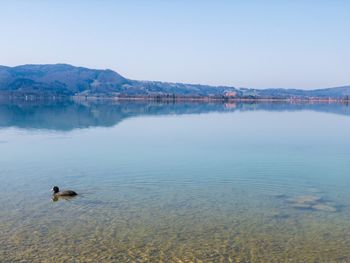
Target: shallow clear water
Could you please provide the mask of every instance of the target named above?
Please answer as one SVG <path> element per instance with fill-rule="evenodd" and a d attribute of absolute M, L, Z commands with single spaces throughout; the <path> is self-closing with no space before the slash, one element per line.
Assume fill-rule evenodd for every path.
<path fill-rule="evenodd" d="M 350 107 L 343 104 L 227 104 L 122 102 L 0 102 L 0 262 L 90 262 L 350 262 Z M 53 185 L 76 190 L 80 196 L 69 200 L 52 201 L 50 190 Z"/>

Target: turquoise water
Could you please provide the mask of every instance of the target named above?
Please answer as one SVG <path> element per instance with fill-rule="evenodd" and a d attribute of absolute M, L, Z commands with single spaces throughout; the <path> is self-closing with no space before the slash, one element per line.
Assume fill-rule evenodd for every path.
<path fill-rule="evenodd" d="M 18 101 L 0 103 L 0 262 L 7 262 L 263 262 L 350 262 L 350 106 L 343 104 L 230 104 L 119 102 L 33 102 Z M 69 200 L 52 201 L 50 190 L 53 185 L 77 191 L 80 196 Z"/>

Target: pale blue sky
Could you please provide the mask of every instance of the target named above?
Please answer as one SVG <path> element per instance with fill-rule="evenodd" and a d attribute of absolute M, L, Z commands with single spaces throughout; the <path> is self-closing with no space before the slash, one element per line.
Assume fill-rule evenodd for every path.
<path fill-rule="evenodd" d="M 297 88 L 320 88 L 350 84 L 350 1 L 332 0 L 249 1 L 191 0 L 149 0 L 139 1 L 135 0 L 117 1 L 98 0 L 70 1 L 0 0 L 0 64 L 11 66 L 32 63 L 65 63 L 94 68 L 110 68 L 129 78 L 136 79 L 209 84 L 264 88 L 268 87 Z"/>

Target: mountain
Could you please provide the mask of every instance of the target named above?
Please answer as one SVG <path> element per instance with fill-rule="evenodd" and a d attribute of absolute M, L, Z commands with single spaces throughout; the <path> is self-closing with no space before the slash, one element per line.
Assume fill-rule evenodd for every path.
<path fill-rule="evenodd" d="M 101 70 L 91 69 L 64 64 L 50 64 L 46 65 L 25 65 L 13 67 L 0 66 L 0 95 L 21 96 L 29 95 L 40 96 L 74 96 L 131 97 L 137 96 L 146 97 L 150 96 L 153 97 L 211 97 L 268 98 L 308 98 L 312 97 L 323 98 L 331 97 L 344 99 L 350 96 L 350 86 L 313 90 L 287 89 L 266 89 L 262 90 L 256 89 L 238 88 L 223 86 L 214 86 L 194 84 L 173 83 L 154 81 L 140 81 L 128 79 L 111 70 Z"/>
<path fill-rule="evenodd" d="M 14 67 L 0 67 L 0 91 L 5 91 L 21 93 L 33 93 L 71 95 L 78 94 L 86 91 L 108 93 L 112 92 L 122 85 L 127 83 L 127 80 L 115 72 L 110 70 L 94 70 L 81 67 L 76 67 L 65 64 L 57 64 L 53 65 L 26 65 Z"/>
<path fill-rule="evenodd" d="M 172 94 L 194 96 L 215 96 L 224 94 L 228 92 L 236 90 L 231 87 L 214 87 L 205 85 L 201 85 L 174 83 L 168 83 L 152 81 L 139 81 L 126 79 L 114 71 L 108 70 L 98 70 L 72 66 L 65 64 L 54 64 L 52 65 L 26 65 L 14 67 L 10 67 L 0 66 L 0 92 L 4 92 L 14 94 L 24 94 L 65 95 L 70 96 L 74 95 L 99 96 L 151 96 Z"/>
<path fill-rule="evenodd" d="M 322 89 L 309 90 L 293 89 L 272 89 L 256 90 L 250 89 L 249 93 L 250 92 L 254 91 L 258 97 L 282 97 L 280 98 L 289 97 L 301 97 L 299 98 L 305 97 L 312 98 L 310 97 L 325 98 L 344 98 L 348 96 L 350 96 L 350 86 L 344 86 L 342 87 L 338 87 Z"/>

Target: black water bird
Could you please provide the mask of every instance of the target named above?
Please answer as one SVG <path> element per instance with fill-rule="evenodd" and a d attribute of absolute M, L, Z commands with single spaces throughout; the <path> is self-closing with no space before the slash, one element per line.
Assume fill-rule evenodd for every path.
<path fill-rule="evenodd" d="M 52 189 L 53 193 L 53 196 L 56 197 L 72 197 L 78 195 L 75 191 L 69 190 L 60 191 L 58 186 L 54 186 Z"/>

